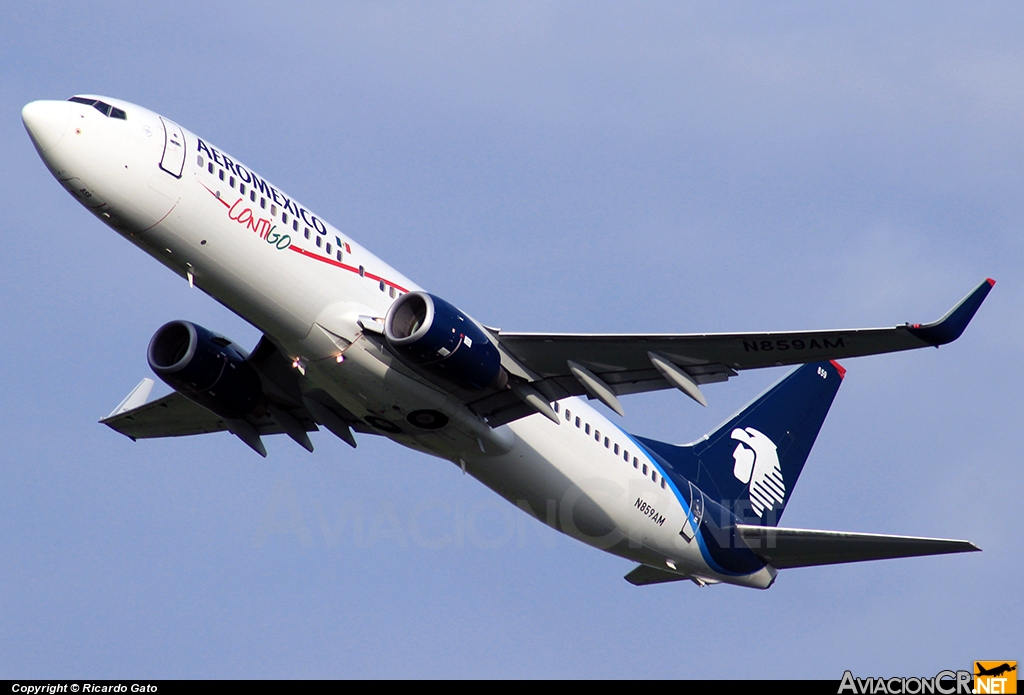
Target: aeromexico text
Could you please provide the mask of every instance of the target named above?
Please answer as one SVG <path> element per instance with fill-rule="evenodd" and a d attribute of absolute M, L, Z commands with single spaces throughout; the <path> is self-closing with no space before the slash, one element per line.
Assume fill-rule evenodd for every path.
<path fill-rule="evenodd" d="M 234 162 L 228 157 L 216 149 L 205 144 L 201 139 L 197 138 L 197 148 L 200 153 L 205 153 L 213 162 L 227 170 L 265 196 L 271 199 L 285 211 L 300 219 L 306 224 L 314 228 L 322 235 L 327 235 L 326 225 L 313 214 L 294 201 L 291 200 L 255 174 L 246 169 L 243 165 Z"/>

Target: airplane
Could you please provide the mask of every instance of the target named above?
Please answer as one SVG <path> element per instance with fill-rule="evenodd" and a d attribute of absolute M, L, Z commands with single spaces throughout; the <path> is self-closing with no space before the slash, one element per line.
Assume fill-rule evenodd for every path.
<path fill-rule="evenodd" d="M 846 371 L 837 359 L 944 345 L 959 338 L 995 283 L 986 279 L 937 322 L 881 328 L 749 333 L 628 335 L 512 332 L 489 327 L 404 276 L 242 162 L 168 118 L 123 100 L 97 95 L 76 95 L 66 101 L 36 100 L 23 107 L 22 120 L 39 155 L 58 182 L 100 221 L 262 331 L 251 353 L 229 339 L 187 320 L 170 321 L 156 331 L 147 350 L 148 365 L 174 391 L 150 402 L 153 379 L 145 378 L 101 423 L 134 440 L 228 431 L 263 457 L 265 435 L 284 434 L 312 453 L 310 434 L 322 427 L 355 448 L 355 433 L 377 435 L 451 462 L 526 513 L 573 538 L 637 564 L 624 578 L 636 586 L 688 580 L 701 587 L 721 583 L 763 589 L 772 586 L 780 569 L 980 550 L 969 541 L 785 528 L 777 526 Z M 706 406 L 702 385 L 729 380 L 745 369 L 800 365 L 721 426 L 690 445 L 674 445 L 628 433 L 588 402 L 596 400 L 622 416 L 621 396 L 671 388 Z"/>
<path fill-rule="evenodd" d="M 1003 663 L 990 669 L 986 669 L 976 662 L 976 676 L 987 676 L 998 677 L 1012 671 L 1016 671 L 1016 666 L 1006 662 Z"/>

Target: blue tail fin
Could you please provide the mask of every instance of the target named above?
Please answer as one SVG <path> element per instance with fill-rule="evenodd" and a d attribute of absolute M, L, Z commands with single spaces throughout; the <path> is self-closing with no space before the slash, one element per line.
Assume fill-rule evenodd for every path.
<path fill-rule="evenodd" d="M 716 430 L 691 445 L 678 446 L 644 438 L 635 438 L 667 465 L 667 472 L 691 481 L 710 498 L 731 509 L 741 522 L 769 526 L 777 525 L 845 374 L 845 370 L 835 361 L 802 365 Z"/>

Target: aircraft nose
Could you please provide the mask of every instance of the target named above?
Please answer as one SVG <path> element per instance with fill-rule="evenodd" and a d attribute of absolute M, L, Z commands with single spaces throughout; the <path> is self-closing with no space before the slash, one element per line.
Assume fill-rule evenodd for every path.
<path fill-rule="evenodd" d="M 59 143 L 66 131 L 70 120 L 71 108 L 69 102 L 40 100 L 29 103 L 22 109 L 22 119 L 27 131 L 38 149 L 42 152 L 52 148 Z"/>

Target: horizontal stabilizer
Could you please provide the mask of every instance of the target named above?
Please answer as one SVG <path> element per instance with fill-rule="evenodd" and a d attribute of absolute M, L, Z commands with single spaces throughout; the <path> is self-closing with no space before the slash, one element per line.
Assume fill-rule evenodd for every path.
<path fill-rule="evenodd" d="M 640 586 L 686 580 L 690 578 L 680 574 L 641 564 L 624 576 L 628 582 L 636 586 Z"/>
<path fill-rule="evenodd" d="M 737 525 L 736 529 L 739 535 L 755 554 L 777 569 L 782 569 L 908 557 L 980 551 L 978 547 L 967 541 L 900 536 L 779 528 L 745 525 Z"/>

